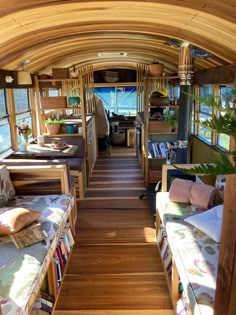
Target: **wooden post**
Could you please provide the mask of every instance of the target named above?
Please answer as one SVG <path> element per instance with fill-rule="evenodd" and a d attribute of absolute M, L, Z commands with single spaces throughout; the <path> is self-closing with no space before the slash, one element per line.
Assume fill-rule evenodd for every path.
<path fill-rule="evenodd" d="M 227 175 L 225 196 L 224 199 L 224 212 L 222 226 L 222 232 L 220 246 L 220 250 L 218 270 L 216 293 L 215 299 L 214 314 L 217 315 L 235 315 L 236 307 L 236 196 L 235 192 L 236 184 L 236 175 Z"/>

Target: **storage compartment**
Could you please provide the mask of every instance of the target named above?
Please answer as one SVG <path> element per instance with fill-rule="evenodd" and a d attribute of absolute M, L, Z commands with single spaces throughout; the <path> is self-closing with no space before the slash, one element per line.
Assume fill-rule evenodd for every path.
<path fill-rule="evenodd" d="M 52 71 L 53 79 L 68 79 L 69 77 L 69 69 L 67 68 L 52 68 Z"/>
<path fill-rule="evenodd" d="M 60 108 L 66 108 L 67 106 L 67 100 L 66 96 L 59 96 L 57 97 L 41 97 L 41 108 L 43 109 Z"/>

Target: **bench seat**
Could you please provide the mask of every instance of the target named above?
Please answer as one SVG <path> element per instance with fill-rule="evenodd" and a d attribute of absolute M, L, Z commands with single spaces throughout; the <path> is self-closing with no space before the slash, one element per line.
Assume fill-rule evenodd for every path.
<path fill-rule="evenodd" d="M 0 302 L 3 315 L 9 315 L 28 314 L 40 289 L 42 283 L 54 254 L 59 239 L 62 234 L 72 208 L 74 203 L 73 197 L 65 194 L 60 195 L 34 196 L 30 195 L 18 196 L 7 205 L 10 207 L 24 207 L 43 212 L 38 220 L 46 232 L 48 237 L 43 241 L 22 249 L 17 249 L 9 236 L 0 236 L 0 252 L 5 254 L 0 256 Z M 4 211 L 4 208 L 0 208 L 0 213 Z"/>
<path fill-rule="evenodd" d="M 202 232 L 193 226 L 185 222 L 184 218 L 196 213 L 197 211 L 196 207 L 186 204 L 176 203 L 169 201 L 169 192 L 158 192 L 156 198 L 157 220 L 160 219 L 166 231 L 168 241 L 172 254 L 172 258 L 177 268 L 179 276 L 181 280 L 189 309 L 193 315 L 214 315 L 214 299 L 216 287 L 217 270 L 218 266 L 219 244 Z"/>

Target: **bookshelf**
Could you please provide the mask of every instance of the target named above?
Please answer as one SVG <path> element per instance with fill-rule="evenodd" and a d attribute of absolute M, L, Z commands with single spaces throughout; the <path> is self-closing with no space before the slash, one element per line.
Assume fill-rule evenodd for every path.
<path fill-rule="evenodd" d="M 47 272 L 45 276 L 39 293 L 30 315 L 39 314 L 49 314 L 53 313 L 56 304 L 62 285 L 64 277 L 72 251 L 74 243 L 74 237 L 69 222 L 67 222 L 59 238 L 53 255 L 48 268 Z"/>
<path fill-rule="evenodd" d="M 147 77 L 145 84 L 145 90 L 143 114 L 143 127 L 144 133 L 143 137 L 142 150 L 143 164 L 145 183 L 147 185 L 156 183 L 161 180 L 162 170 L 162 165 L 166 163 L 170 163 L 170 157 L 166 155 L 165 151 L 173 151 L 174 150 L 173 146 L 177 138 L 177 131 L 172 132 L 170 127 L 163 119 L 162 115 L 153 116 L 153 109 L 157 110 L 167 108 L 170 110 L 174 110 L 178 107 L 177 105 L 178 101 L 176 93 L 174 92 L 173 84 L 176 84 L 176 80 L 179 77 L 173 76 L 171 77 Z M 168 96 L 170 100 L 170 104 L 168 104 L 165 96 L 163 99 L 163 104 L 161 103 L 162 97 L 158 98 L 158 106 L 150 105 L 149 99 L 152 92 L 158 90 L 164 90 L 168 92 Z M 167 146 L 165 150 L 159 153 L 159 147 Z M 152 150 L 150 150 L 151 145 L 155 151 L 151 154 Z M 156 144 L 156 150 L 154 149 Z"/>

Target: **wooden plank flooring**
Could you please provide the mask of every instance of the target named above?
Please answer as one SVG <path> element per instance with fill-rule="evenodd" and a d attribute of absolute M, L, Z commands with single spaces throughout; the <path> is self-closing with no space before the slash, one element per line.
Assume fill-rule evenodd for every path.
<path fill-rule="evenodd" d="M 148 200 L 140 200 L 138 196 L 145 191 L 141 171 L 133 150 L 129 148 L 112 148 L 112 153 L 110 157 L 100 156 L 96 163 L 85 198 L 79 205 L 75 243 L 55 311 L 56 315 L 145 315 L 174 315 L 161 262 L 156 245 L 154 224 Z"/>

